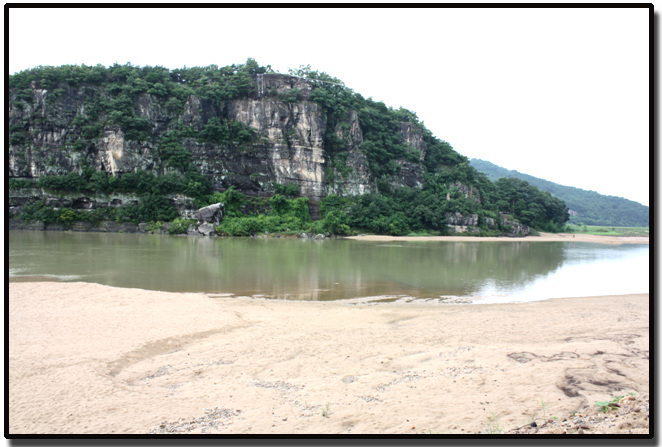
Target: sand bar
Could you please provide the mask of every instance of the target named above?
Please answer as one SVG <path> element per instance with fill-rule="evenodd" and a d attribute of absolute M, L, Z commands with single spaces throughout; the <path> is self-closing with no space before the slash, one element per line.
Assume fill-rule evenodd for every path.
<path fill-rule="evenodd" d="M 377 235 L 367 235 L 351 236 L 345 237 L 348 239 L 383 242 L 392 241 L 427 241 L 450 242 L 520 242 L 524 241 L 529 242 L 583 242 L 609 244 L 649 244 L 649 237 L 641 236 L 615 236 L 561 233 L 547 233 L 541 232 L 539 236 L 511 237 L 490 237 L 468 236 L 399 236 Z"/>
<path fill-rule="evenodd" d="M 9 283 L 9 434 L 81 434 L 199 433 L 226 434 L 458 434 L 488 431 L 496 423 L 506 431 L 538 418 L 566 414 L 620 391 L 649 392 L 649 294 L 547 300 L 520 304 L 478 305 L 415 303 L 368 303 L 283 301 L 245 298 L 211 298 L 203 294 L 170 293 L 111 287 L 87 283 L 21 282 Z"/>

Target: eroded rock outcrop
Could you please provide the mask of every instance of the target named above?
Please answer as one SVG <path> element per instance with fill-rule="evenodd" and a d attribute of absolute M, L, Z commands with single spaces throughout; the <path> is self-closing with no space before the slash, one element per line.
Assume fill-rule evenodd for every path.
<path fill-rule="evenodd" d="M 523 224 L 516 220 L 511 216 L 505 213 L 501 213 L 500 218 L 502 227 L 506 229 L 507 232 L 514 236 L 524 236 L 529 235 L 531 230 L 528 226 Z"/>
<path fill-rule="evenodd" d="M 452 233 L 478 232 L 478 214 L 472 214 L 464 215 L 458 212 L 454 213 L 446 213 L 445 215 L 447 224 Z"/>
<path fill-rule="evenodd" d="M 250 144 L 226 144 L 214 143 L 194 137 L 183 137 L 180 142 L 191 155 L 191 160 L 203 175 L 210 179 L 215 190 L 224 190 L 233 185 L 241 192 L 257 196 L 273 195 L 275 184 L 295 183 L 299 188 L 299 194 L 315 201 L 329 194 L 355 195 L 375 191 L 375 181 L 369 170 L 366 158 L 359 148 L 363 138 L 356 111 L 350 111 L 346 118 L 332 128 L 328 128 L 327 117 L 319 105 L 309 99 L 313 84 L 299 77 L 278 74 L 253 75 L 255 86 L 252 94 L 247 98 L 215 102 L 191 94 L 181 108 L 174 111 L 166 106 L 165 99 L 148 93 L 142 93 L 133 100 L 134 113 L 147 125 L 148 138 L 140 138 L 130 134 L 117 124 L 100 126 L 86 122 L 97 100 L 109 101 L 114 97 L 102 87 L 86 85 L 78 86 L 58 85 L 56 89 L 44 89 L 38 81 L 31 84 L 29 100 L 19 100 L 15 92 L 10 94 L 9 115 L 13 137 L 10 143 L 7 161 L 9 178 L 36 178 L 46 175 L 62 175 L 89 167 L 115 175 L 144 170 L 165 173 L 159 146 L 167 132 L 181 125 L 188 126 L 196 132 L 202 131 L 211 118 L 240 122 L 253 130 L 254 138 Z M 394 181 L 397 185 L 421 186 L 423 166 L 401 160 L 401 176 Z M 330 166 L 325 140 L 328 132 L 333 132 L 343 146 L 335 150 L 346 153 L 346 170 Z M 402 142 L 419 151 L 423 160 L 426 149 L 420 131 L 408 123 L 402 123 Z M 294 94 L 294 100 L 283 101 L 283 95 Z"/>

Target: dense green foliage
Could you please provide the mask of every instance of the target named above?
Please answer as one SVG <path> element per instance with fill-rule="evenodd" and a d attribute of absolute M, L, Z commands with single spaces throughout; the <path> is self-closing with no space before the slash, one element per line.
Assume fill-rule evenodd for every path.
<path fill-rule="evenodd" d="M 76 221 L 86 221 L 97 223 L 103 220 L 110 220 L 120 222 L 142 222 L 171 221 L 178 216 L 172 202 L 166 195 L 178 193 L 203 200 L 207 198 L 211 189 L 208 179 L 192 170 L 183 175 L 174 173 L 157 176 L 148 171 L 140 171 L 133 173 L 127 173 L 120 177 L 115 177 L 104 172 L 97 172 L 88 167 L 81 173 L 72 173 L 60 176 L 44 176 L 35 181 L 21 180 L 10 180 L 9 185 L 10 189 L 39 188 L 55 193 L 126 193 L 138 195 L 138 203 L 116 208 L 99 209 L 91 211 L 85 210 L 56 210 L 45 205 L 44 200 L 25 207 L 20 217 L 24 220 L 41 220 L 47 223 L 70 223 Z"/>
<path fill-rule="evenodd" d="M 129 64 L 122 65 L 118 64 L 108 67 L 102 65 L 90 66 L 65 65 L 57 67 L 49 66 L 40 66 L 11 75 L 9 79 L 9 88 L 22 90 L 30 88 L 31 82 L 37 82 L 45 89 L 54 89 L 65 85 L 74 86 L 87 85 L 104 87 L 118 101 L 124 101 L 124 97 L 133 97 L 145 93 L 164 98 L 169 107 L 174 108 L 181 106 L 188 96 L 194 93 L 204 99 L 211 99 L 215 101 L 229 100 L 245 97 L 254 92 L 255 87 L 251 80 L 251 75 L 273 72 L 270 66 L 260 67 L 254 59 L 249 58 L 245 64 L 235 64 L 224 67 L 213 65 L 202 67 L 182 68 L 170 70 L 160 66 L 150 66 L 140 67 Z"/>
<path fill-rule="evenodd" d="M 10 179 L 10 189 L 37 187 L 56 194 L 63 192 L 91 194 L 131 193 L 138 197 L 137 203 L 119 209 L 87 211 L 49 209 L 43 201 L 27 206 L 21 218 L 66 223 L 87 219 L 158 223 L 172 221 L 168 231 L 182 234 L 189 223 L 178 217 L 171 198 L 177 193 L 194 198 L 198 207 L 219 202 L 224 203 L 225 218 L 217 230 L 220 234 L 245 236 L 265 232 L 302 232 L 344 234 L 363 232 L 398 235 L 411 234 L 446 234 L 448 214 L 477 215 L 480 234 L 494 234 L 504 230 L 498 212 L 504 212 L 537 229 L 558 231 L 567 219 L 567 210 L 561 201 L 525 182 L 505 181 L 492 182 L 468 163 L 468 159 L 455 151 L 449 143 L 434 136 L 412 111 L 401 108 L 397 110 L 354 92 L 338 79 L 305 66 L 289 71 L 291 75 L 305 78 L 312 86 L 308 100 L 317 103 L 325 114 L 326 123 L 324 147 L 326 181 L 331 184 L 349 175 L 353 168 L 348 165 L 348 147 L 351 116 L 357 117 L 363 138 L 359 149 L 365 156 L 377 192 L 357 197 L 326 196 L 319 205 L 321 220 L 314 222 L 310 218 L 308 198 L 301 197 L 297 184 L 272 184 L 274 195 L 270 198 L 249 197 L 231 187 L 223 192 L 213 190 L 209 178 L 202 175 L 190 150 L 192 144 L 222 147 L 225 153 L 256 151 L 262 141 L 248 125 L 225 118 L 220 111 L 225 101 L 256 96 L 255 75 L 273 73 L 270 66 L 262 67 L 252 58 L 243 64 L 220 67 L 216 65 L 169 70 L 163 67 L 137 67 L 133 65 L 38 67 L 9 76 L 9 85 L 12 107 L 22 110 L 34 102 L 32 84 L 48 90 L 47 100 L 52 104 L 70 88 L 84 97 L 84 107 L 80 107 L 71 119 L 72 132 L 68 132 L 64 145 L 85 159 L 84 154 L 94 150 L 109 127 L 122 129 L 125 139 L 152 148 L 156 165 L 148 170 L 111 175 L 83 164 L 81 171 L 62 175 L 43 176 L 36 181 Z M 28 117 L 18 113 L 10 122 L 10 145 L 29 147 L 31 124 L 47 120 L 36 113 Z M 210 113 L 204 113 L 197 124 L 183 122 L 179 117 L 191 95 L 208 102 Z M 400 175 L 404 166 L 422 174 L 422 188 L 402 188 Z M 144 114 L 140 104 L 146 93 L 157 102 L 164 114 L 158 121 Z M 294 88 L 284 93 L 266 93 L 286 105 L 303 100 L 302 90 Z M 420 134 L 425 150 L 409 146 L 402 135 L 407 132 Z"/>
<path fill-rule="evenodd" d="M 570 223 L 581 225 L 630 226 L 637 226 L 644 227 L 649 225 L 649 207 L 624 198 L 603 195 L 593 191 L 587 191 L 579 188 L 561 185 L 512 170 L 505 169 L 484 160 L 472 159 L 471 164 L 474 168 L 486 174 L 490 180 L 495 181 L 501 178 L 516 178 L 524 180 L 541 190 L 546 191 L 563 201 L 572 212 L 569 218 Z"/>
<path fill-rule="evenodd" d="M 74 222 L 90 222 L 96 224 L 102 221 L 131 222 L 135 223 L 144 222 L 171 221 L 177 218 L 177 212 L 169 201 L 162 196 L 149 195 L 141 198 L 137 204 L 131 204 L 117 208 L 103 208 L 92 210 L 77 210 L 69 208 L 56 208 L 46 205 L 43 200 L 24 206 L 19 219 L 26 221 L 42 221 L 48 224 L 55 223 L 63 224 L 66 228 Z"/>
<path fill-rule="evenodd" d="M 284 195 L 288 197 L 296 197 L 299 193 L 299 186 L 294 183 L 289 183 L 284 185 L 276 183 L 274 186 L 275 193 L 278 194 Z"/>
<path fill-rule="evenodd" d="M 55 192 L 116 193 L 134 193 L 140 195 L 165 195 L 178 193 L 196 198 L 208 195 L 211 191 L 211 186 L 209 180 L 194 170 L 189 170 L 183 174 L 177 173 L 172 173 L 157 175 L 150 171 L 129 172 L 117 177 L 102 171 L 95 171 L 91 168 L 86 168 L 80 173 L 73 172 L 65 175 L 58 176 L 54 175 L 40 177 L 36 182 L 22 181 L 14 181 L 9 187 L 37 186 Z"/>
<path fill-rule="evenodd" d="M 289 233 L 310 232 L 321 229 L 321 224 L 312 222 L 308 207 L 308 199 L 304 197 L 290 198 L 277 194 L 269 198 L 250 198 L 232 188 L 222 193 L 216 193 L 209 198 L 210 202 L 219 202 L 224 203 L 225 217 L 216 230 L 220 235 L 237 236 L 249 236 L 261 233 Z"/>
<path fill-rule="evenodd" d="M 496 181 L 497 199 L 497 207 L 501 210 L 511 214 L 524 224 L 539 229 L 547 231 L 562 231 L 564 223 L 568 220 L 568 212 L 563 201 L 551 196 L 549 192 L 539 190 L 525 181 L 513 178 L 503 178 Z"/>

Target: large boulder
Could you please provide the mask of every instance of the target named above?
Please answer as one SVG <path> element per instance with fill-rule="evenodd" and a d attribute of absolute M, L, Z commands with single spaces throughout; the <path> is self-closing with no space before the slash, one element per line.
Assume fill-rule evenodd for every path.
<path fill-rule="evenodd" d="M 197 230 L 200 234 L 201 234 L 205 236 L 215 235 L 215 229 L 213 225 L 209 223 L 205 223 L 200 225 L 199 226 Z"/>
<path fill-rule="evenodd" d="M 216 226 L 220 224 L 222 220 L 223 214 L 223 209 L 224 205 L 219 202 L 202 208 L 197 211 L 196 216 L 198 225 L 206 224 L 208 223 Z"/>

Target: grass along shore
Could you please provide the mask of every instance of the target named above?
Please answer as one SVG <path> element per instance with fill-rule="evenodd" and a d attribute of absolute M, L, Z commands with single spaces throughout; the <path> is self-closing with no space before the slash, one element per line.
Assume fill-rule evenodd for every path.
<path fill-rule="evenodd" d="M 567 232 L 575 234 L 603 235 L 608 236 L 640 237 L 649 237 L 649 227 L 623 227 L 607 226 L 585 225 L 567 224 Z"/>

